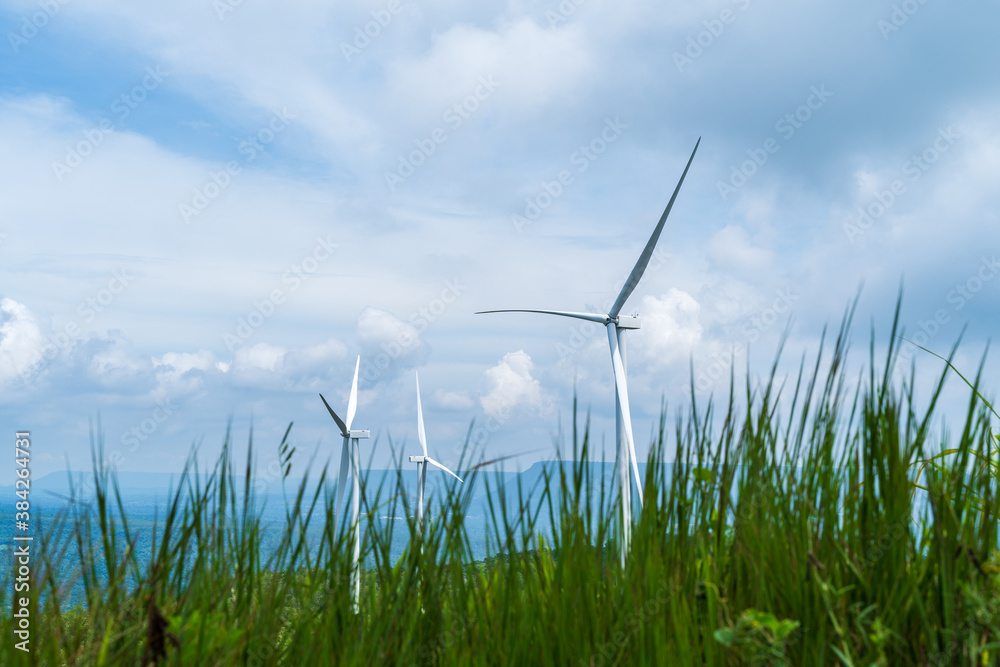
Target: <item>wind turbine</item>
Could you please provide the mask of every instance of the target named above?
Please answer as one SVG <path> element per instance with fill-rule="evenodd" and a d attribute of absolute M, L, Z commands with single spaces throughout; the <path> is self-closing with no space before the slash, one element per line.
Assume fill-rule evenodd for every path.
<path fill-rule="evenodd" d="M 442 464 L 428 456 L 423 416 L 420 396 L 419 379 L 418 374 L 415 370 L 417 397 L 417 420 L 418 438 L 423 451 L 423 456 L 410 456 L 408 460 L 417 464 L 418 470 L 418 486 L 417 519 L 418 526 L 422 526 L 424 495 L 427 465 L 432 465 L 450 474 L 461 482 L 465 483 L 459 476 Z"/>
<path fill-rule="evenodd" d="M 350 430 L 356 412 L 357 402 L 358 376 L 360 361 L 358 356 L 346 414 L 346 422 L 338 417 L 324 397 L 320 394 L 322 401 L 339 428 L 344 439 L 336 501 L 334 529 L 339 526 L 339 512 L 349 469 L 352 478 L 351 513 L 351 523 L 354 533 L 352 572 L 352 583 L 354 607 L 355 614 L 359 610 L 360 588 L 360 524 L 359 520 L 360 500 L 360 463 L 359 440 L 370 438 L 370 430 Z"/>
<path fill-rule="evenodd" d="M 621 543 L 621 560 L 624 567 L 631 532 L 631 487 L 628 470 L 631 465 L 637 487 L 640 509 L 643 501 L 642 485 L 637 466 L 631 422 L 627 388 L 625 333 L 628 329 L 640 329 L 640 318 L 636 316 L 620 315 L 621 311 L 645 271 L 661 232 L 700 143 L 699 138 L 667 205 L 644 249 L 612 306 L 607 314 L 525 309 L 512 309 L 481 311 L 475 314 L 506 312 L 524 312 L 548 314 L 585 320 L 606 325 L 616 388 L 616 440 L 618 444 L 619 476 L 622 512 Z"/>

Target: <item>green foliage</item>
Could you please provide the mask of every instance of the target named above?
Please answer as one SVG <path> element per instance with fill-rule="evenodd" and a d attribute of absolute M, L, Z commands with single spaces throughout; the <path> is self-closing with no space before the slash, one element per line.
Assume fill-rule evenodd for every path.
<path fill-rule="evenodd" d="M 741 614 L 736 623 L 732 626 L 717 629 L 713 635 L 716 641 L 731 649 L 743 660 L 755 665 L 789 665 L 784 647 L 794 638 L 792 634 L 800 625 L 797 621 L 785 620 L 779 621 L 773 614 L 752 609 L 748 609 Z"/>
<path fill-rule="evenodd" d="M 475 470 L 436 496 L 419 527 L 402 482 L 363 486 L 361 610 L 355 615 L 349 588 L 353 530 L 333 523 L 334 497 L 325 469 L 290 493 L 282 528 L 266 527 L 257 508 L 251 465 L 235 475 L 228 434 L 221 457 L 209 475 L 198 475 L 193 459 L 155 528 L 130 520 L 114 478 L 98 468 L 94 503 L 69 505 L 35 541 L 35 578 L 31 595 L 33 654 L 25 656 L 8 640 L 0 643 L 0 665 L 15 665 L 550 665 L 990 665 L 1000 656 L 1000 493 L 996 474 L 969 474 L 995 455 L 995 438 L 975 378 L 964 422 L 953 438 L 931 436 L 943 373 L 924 408 L 915 406 L 912 384 L 892 382 L 896 346 L 879 369 L 872 355 L 866 375 L 849 384 L 845 376 L 848 317 L 827 359 L 821 346 L 814 364 L 786 386 L 773 377 L 731 392 L 720 410 L 712 401 L 679 417 L 669 443 L 665 415 L 650 451 L 644 482 L 645 506 L 636 509 L 630 551 L 622 568 L 616 546 L 617 496 L 593 470 L 588 424 L 579 429 L 575 408 L 568 460 L 552 465 L 532 489 Z M 472 562 L 470 504 L 475 486 L 485 484 L 490 555 L 485 561 Z M 12 637 L 10 566 L 0 573 L 0 635 Z M 292 449 L 287 431 L 278 450 L 286 480 Z M 918 490 L 912 487 L 912 471 L 927 460 Z M 408 544 L 401 557 L 392 547 L 401 532 Z M 407 520 L 377 522 L 385 514 Z M 105 460 L 97 443 L 94 462 Z"/>
<path fill-rule="evenodd" d="M 972 456 L 977 460 L 973 476 L 978 477 L 1000 479 L 1000 434 L 992 434 L 998 446 L 992 450 L 988 449 L 984 452 L 972 452 Z M 946 473 L 946 469 L 943 463 L 943 458 L 961 453 L 959 448 L 950 448 L 938 453 L 926 459 L 914 461 L 911 465 L 918 468 L 913 483 L 915 489 L 928 490 L 918 482 L 924 470 L 929 467 L 938 474 Z M 945 362 L 947 367 L 958 375 L 961 380 L 966 384 L 995 417 L 1000 417 L 990 402 L 986 400 L 978 390 L 979 376 L 977 374 L 976 385 L 969 381 L 951 362 L 958 347 L 958 342 L 947 359 L 930 350 L 911 341 L 907 341 L 924 351 Z M 969 500 L 978 508 L 984 508 L 989 502 L 989 498 L 984 498 L 973 492 Z M 985 354 L 978 372 L 981 374 L 985 358 Z"/>

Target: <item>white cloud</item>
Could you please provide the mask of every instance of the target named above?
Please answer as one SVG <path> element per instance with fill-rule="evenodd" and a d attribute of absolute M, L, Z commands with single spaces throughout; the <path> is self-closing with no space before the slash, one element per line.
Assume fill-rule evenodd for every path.
<path fill-rule="evenodd" d="M 10 298 L 3 298 L 0 302 L 0 382 L 6 382 L 29 373 L 42 359 L 44 347 L 44 340 L 38 324 L 26 306 Z"/>
<path fill-rule="evenodd" d="M 656 365 L 666 365 L 686 361 L 689 357 L 693 348 L 702 340 L 702 326 L 699 318 L 700 306 L 692 296 L 680 290 L 672 288 L 663 297 L 645 296 L 642 300 L 642 327 L 636 334 L 638 348 L 642 350 L 643 358 Z"/>
<path fill-rule="evenodd" d="M 247 386 L 276 391 L 311 391 L 322 387 L 329 377 L 339 377 L 338 372 L 344 371 L 343 364 L 347 356 L 347 346 L 339 340 L 330 339 L 320 344 L 289 349 L 264 343 L 238 349 L 230 366 L 219 365 L 237 386 Z"/>
<path fill-rule="evenodd" d="M 325 2 L 301 2 L 269 6 L 231 5 L 232 12 L 218 14 L 211 4 L 194 0 L 180 0 L 168 4 L 142 6 L 122 0 L 108 0 L 70 6 L 58 18 L 64 29 L 85 32 L 90 39 L 113 43 L 117 48 L 133 49 L 160 64 L 169 74 L 166 85 L 212 104 L 227 103 L 229 113 L 255 115 L 285 106 L 297 114 L 296 124 L 308 126 L 312 133 L 333 145 L 356 147 L 368 138 L 372 129 L 368 117 L 351 108 L 347 99 L 329 86 L 330 70 L 345 64 L 335 46 L 329 44 L 331 26 L 341 21 L 340 8 Z M 231 7 L 219 1 L 217 7 Z"/>
<path fill-rule="evenodd" d="M 557 30 L 542 28 L 531 19 L 523 18 L 501 24 L 494 32 L 467 25 L 456 25 L 435 38 L 430 52 L 424 58 L 400 58 L 389 65 L 388 87 L 393 98 L 406 100 L 420 112 L 440 116 L 445 110 L 473 93 L 481 77 L 493 77 L 500 85 L 496 101 L 488 102 L 518 109 L 539 109 L 554 99 L 568 96 L 595 67 L 581 30 L 573 26 Z"/>
<path fill-rule="evenodd" d="M 205 350 L 200 350 L 196 353 L 185 353 L 169 352 L 152 360 L 158 383 L 158 396 L 173 396 L 194 393 L 203 387 L 205 378 L 207 374 L 224 372 L 212 352 Z"/>
<path fill-rule="evenodd" d="M 412 325 L 400 319 L 391 312 L 367 306 L 358 316 L 356 333 L 358 342 L 362 350 L 363 363 L 370 361 L 371 367 L 378 370 L 377 377 L 370 377 L 370 373 L 366 373 L 367 379 L 377 381 L 393 377 L 403 370 L 410 369 L 426 363 L 430 350 L 421 337 L 420 331 Z"/>
<path fill-rule="evenodd" d="M 138 375 L 148 369 L 149 365 L 136 358 L 131 349 L 131 345 L 117 332 L 109 332 L 113 335 L 109 339 L 111 344 L 98 351 L 90 358 L 89 370 L 100 379 L 121 378 Z"/>
<path fill-rule="evenodd" d="M 207 370 L 215 365 L 215 355 L 206 350 L 201 350 L 196 353 L 184 353 L 168 352 L 158 358 L 154 358 L 154 365 L 159 371 L 159 367 L 164 367 L 164 372 L 169 372 L 178 375 L 182 375 L 191 369 Z"/>
<path fill-rule="evenodd" d="M 486 414 L 502 421 L 508 418 L 514 409 L 522 406 L 538 409 L 542 408 L 543 399 L 539 382 L 531 376 L 533 365 L 530 356 L 521 350 L 506 354 L 497 365 L 485 371 L 487 390 L 485 395 L 481 397 L 480 403 Z"/>
<path fill-rule="evenodd" d="M 471 409 L 475 403 L 465 392 L 449 392 L 442 389 L 437 389 L 432 393 L 430 402 L 432 406 L 444 410 L 463 411 Z"/>
<path fill-rule="evenodd" d="M 284 347 L 273 346 L 265 343 L 259 343 L 252 346 L 240 348 L 235 353 L 232 369 L 233 373 L 251 373 L 257 371 L 266 371 L 273 372 L 277 371 L 287 351 Z"/>
<path fill-rule="evenodd" d="M 285 369 L 290 373 L 302 375 L 326 376 L 331 365 L 341 362 L 347 358 L 348 347 L 339 340 L 332 338 L 324 342 L 310 346 L 290 350 L 282 359 Z"/>

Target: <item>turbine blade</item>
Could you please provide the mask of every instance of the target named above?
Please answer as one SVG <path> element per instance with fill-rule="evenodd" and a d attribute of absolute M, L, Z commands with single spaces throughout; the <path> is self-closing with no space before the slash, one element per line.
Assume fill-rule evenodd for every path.
<path fill-rule="evenodd" d="M 640 507 L 643 505 L 642 486 L 638 471 L 635 452 L 627 390 L 627 381 L 623 362 L 618 344 L 616 328 L 612 323 L 607 326 L 615 380 L 616 390 L 619 400 L 626 440 L 632 463 L 632 468 L 638 488 L 638 495 Z"/>
<path fill-rule="evenodd" d="M 338 426 L 341 430 L 342 436 L 347 437 L 348 435 L 348 428 L 344 423 L 336 414 L 332 409 L 321 393 L 320 395 L 321 399 Z"/>
<path fill-rule="evenodd" d="M 628 442 L 630 451 L 632 469 L 636 485 L 640 510 L 643 506 L 644 501 L 643 496 L 643 485 L 639 473 L 637 465 L 637 459 L 635 450 L 634 441 L 630 438 Z"/>
<path fill-rule="evenodd" d="M 357 360 L 347 411 L 346 418 L 346 428 L 349 432 L 356 412 L 357 404 L 358 375 L 360 362 L 360 355 Z"/>
<path fill-rule="evenodd" d="M 701 139 L 699 138 L 676 187 L 661 217 L 637 262 L 624 285 L 609 313 L 611 319 L 617 318 L 625 303 L 639 282 L 647 266 L 666 220 L 669 214 L 697 150 Z"/>
<path fill-rule="evenodd" d="M 596 322 L 602 324 L 606 324 L 609 320 L 608 316 L 599 314 L 560 311 L 525 309 L 503 309 L 501 310 L 492 310 L 475 312 L 475 314 L 499 313 L 510 312 L 533 313 L 548 314 L 573 318 Z"/>
<path fill-rule="evenodd" d="M 437 467 L 445 472 L 450 474 L 461 482 L 464 483 L 462 479 L 455 473 L 442 464 L 431 458 L 427 456 L 426 462 Z"/>
<path fill-rule="evenodd" d="M 336 495 L 334 531 L 336 531 L 339 524 L 339 513 L 343 497 L 344 488 L 346 484 L 349 461 L 349 438 L 345 436 L 342 450 L 342 454 L 339 478 Z"/>
<path fill-rule="evenodd" d="M 419 442 L 422 446 L 423 454 L 426 457 L 428 453 L 427 450 L 424 422 L 422 411 L 419 383 L 419 377 L 417 372 L 415 371 L 416 380 L 418 419 L 417 423 L 418 437 Z"/>

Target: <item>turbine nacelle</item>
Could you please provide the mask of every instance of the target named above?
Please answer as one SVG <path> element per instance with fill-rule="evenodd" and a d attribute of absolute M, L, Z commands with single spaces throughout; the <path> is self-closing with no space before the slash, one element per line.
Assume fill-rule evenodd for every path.
<path fill-rule="evenodd" d="M 616 326 L 620 329 L 641 329 L 641 318 L 637 316 L 620 315 L 617 319 Z"/>

